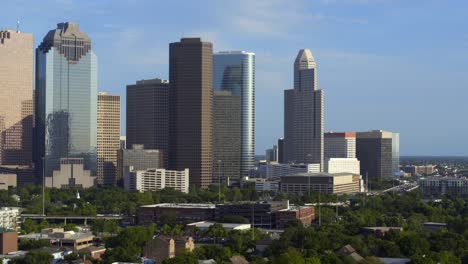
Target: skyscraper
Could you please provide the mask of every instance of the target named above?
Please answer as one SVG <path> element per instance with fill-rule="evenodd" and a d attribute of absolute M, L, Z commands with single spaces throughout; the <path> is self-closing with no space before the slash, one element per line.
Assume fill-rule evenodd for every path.
<path fill-rule="evenodd" d="M 139 144 L 143 144 L 145 149 L 157 149 L 163 152 L 164 160 L 164 167 L 168 169 L 169 147 L 169 85 L 168 81 L 159 79 L 152 79 L 150 80 L 141 80 L 131 85 L 127 85 L 127 95 L 126 140 L 127 148 L 131 148 L 132 145 Z"/>
<path fill-rule="evenodd" d="M 317 89 L 317 80 L 316 65 L 310 49 L 302 49 L 297 56 L 294 65 L 294 89 L 289 90 L 285 90 L 284 128 L 284 147 L 285 161 L 289 163 L 296 163 L 319 164 L 323 170 L 324 150 L 324 142 L 323 138 L 324 124 L 324 102 L 323 91 Z"/>
<path fill-rule="evenodd" d="M 399 176 L 400 174 L 400 159 L 399 140 L 399 133 L 392 133 L 392 175 L 395 176 Z"/>
<path fill-rule="evenodd" d="M 171 43 L 169 53 L 170 106 L 170 131 L 169 166 L 175 170 L 183 170 L 187 168 L 190 170 L 190 185 L 206 188 L 212 183 L 212 107 L 213 103 L 212 76 L 212 43 L 202 42 L 200 38 L 182 38 L 180 42 Z"/>
<path fill-rule="evenodd" d="M 0 134 L 0 165 L 30 165 L 32 161 L 33 115 L 32 116 L 33 98 L 33 34 L 20 33 L 10 30 L 4 30 L 0 32 Z"/>
<path fill-rule="evenodd" d="M 387 178 L 392 176 L 392 140 L 393 132 L 378 130 L 373 131 L 356 133 L 356 155 L 360 163 L 360 170 L 363 175 L 368 174 L 368 179 L 378 179 Z"/>
<path fill-rule="evenodd" d="M 80 31 L 76 23 L 67 22 L 58 24 L 56 29 L 49 31 L 36 51 L 36 107 L 37 173 L 42 176 L 42 158 L 44 158 L 46 176 L 52 176 L 52 170 L 60 170 L 60 159 L 65 158 L 83 158 L 84 170 L 90 170 L 92 175 L 96 175 L 97 127 L 97 58 L 91 47 L 91 40 L 86 33 Z"/>
<path fill-rule="evenodd" d="M 213 181 L 217 183 L 219 179 L 222 183 L 227 183 L 227 178 L 240 181 L 240 165 L 241 133 L 240 124 L 241 120 L 240 104 L 241 106 L 240 97 L 234 95 L 229 91 L 215 91 L 213 99 L 213 166 Z"/>
<path fill-rule="evenodd" d="M 98 95 L 97 122 L 97 180 L 99 185 L 116 185 L 117 152 L 120 148 L 120 95 L 113 95 L 100 92 Z"/>
<path fill-rule="evenodd" d="M 250 176 L 255 166 L 255 89 L 255 54 L 252 52 L 238 51 L 226 51 L 213 54 L 213 85 L 214 90 L 226 90 L 241 98 L 241 147 L 240 166 L 241 176 Z"/>
<path fill-rule="evenodd" d="M 331 158 L 356 158 L 356 133 L 352 132 L 328 132 L 324 134 L 324 160 L 326 161 Z"/>
<path fill-rule="evenodd" d="M 277 159 L 278 163 L 284 163 L 284 139 L 279 137 L 277 147 L 278 145 L 277 154 Z"/>

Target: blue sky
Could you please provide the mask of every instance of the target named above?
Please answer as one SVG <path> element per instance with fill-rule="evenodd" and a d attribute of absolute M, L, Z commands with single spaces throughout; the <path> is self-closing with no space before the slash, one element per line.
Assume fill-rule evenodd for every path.
<path fill-rule="evenodd" d="M 256 52 L 256 153 L 261 154 L 283 134 L 283 90 L 292 88 L 293 63 L 299 48 L 310 48 L 318 64 L 318 84 L 325 92 L 325 129 L 336 131 L 358 131 L 374 129 L 383 129 L 400 132 L 401 155 L 468 155 L 468 2 L 463 0 L 289 0 L 235 0 L 162 1 L 126 0 L 1 0 L 0 27 L 14 28 L 19 16 L 22 31 L 34 34 L 36 47 L 47 32 L 63 21 L 74 21 L 93 39 L 93 48 L 99 59 L 99 90 L 122 95 L 122 102 L 125 107 L 125 86 L 143 78 L 168 78 L 168 43 L 177 41 L 182 37 L 199 36 L 214 43 L 214 51 L 229 50 L 246 50 Z"/>

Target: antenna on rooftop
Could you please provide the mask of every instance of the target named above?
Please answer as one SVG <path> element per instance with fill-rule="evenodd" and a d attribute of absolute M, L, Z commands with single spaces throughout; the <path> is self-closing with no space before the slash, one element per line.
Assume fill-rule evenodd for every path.
<path fill-rule="evenodd" d="M 18 17 L 17 19 L 17 23 L 16 32 L 19 33 L 20 33 L 19 29 L 20 25 L 20 22 Z"/>

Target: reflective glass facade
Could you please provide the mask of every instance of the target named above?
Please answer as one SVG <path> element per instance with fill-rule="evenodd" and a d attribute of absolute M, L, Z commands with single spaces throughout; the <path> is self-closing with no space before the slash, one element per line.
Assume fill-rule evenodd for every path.
<path fill-rule="evenodd" d="M 255 165 L 255 115 L 254 117 L 255 109 L 255 54 L 251 52 L 237 51 L 230 51 L 217 53 L 213 55 L 213 90 L 225 90 L 229 91 L 236 96 L 240 96 L 241 100 L 241 149 L 240 166 L 241 176 L 249 176 Z"/>
<path fill-rule="evenodd" d="M 56 30 L 50 31 L 36 51 L 36 126 L 37 148 L 36 159 L 39 175 L 42 175 L 42 158 L 45 158 L 45 170 L 46 176 L 52 176 L 53 170 L 60 170 L 60 158 L 84 158 L 84 170 L 90 170 L 92 176 L 96 175 L 97 125 L 97 57 L 91 49 L 91 43 L 87 35 L 79 31 L 76 24 L 61 23 Z"/>

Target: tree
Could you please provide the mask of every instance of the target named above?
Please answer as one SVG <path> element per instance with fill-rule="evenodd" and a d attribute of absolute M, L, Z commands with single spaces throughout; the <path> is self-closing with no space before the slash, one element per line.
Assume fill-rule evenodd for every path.
<path fill-rule="evenodd" d="M 38 229 L 38 228 L 31 219 L 27 218 L 21 225 L 21 230 L 26 234 L 32 233 L 37 231 Z"/>
<path fill-rule="evenodd" d="M 286 264 L 290 263 L 301 264 L 305 264 L 305 261 L 301 254 L 295 249 L 294 248 L 290 248 L 285 252 L 283 253 L 279 256 L 273 259 L 272 263 L 275 264 Z"/>
<path fill-rule="evenodd" d="M 162 264 L 198 264 L 198 260 L 194 254 L 186 252 L 181 252 L 183 253 L 178 254 L 173 258 L 168 258 L 163 261 Z"/>
<path fill-rule="evenodd" d="M 46 252 L 42 251 L 31 251 L 26 254 L 24 258 L 15 258 L 10 261 L 11 264 L 49 264 L 53 261 L 53 256 Z"/>
<path fill-rule="evenodd" d="M 207 236 L 212 237 L 216 243 L 217 238 L 225 238 L 227 234 L 227 231 L 223 228 L 224 227 L 220 224 L 217 223 L 211 226 L 210 226 L 206 232 Z"/>
<path fill-rule="evenodd" d="M 78 229 L 75 224 L 67 223 L 69 224 L 65 224 L 63 227 L 65 232 L 66 231 L 71 231 L 78 232 Z"/>

